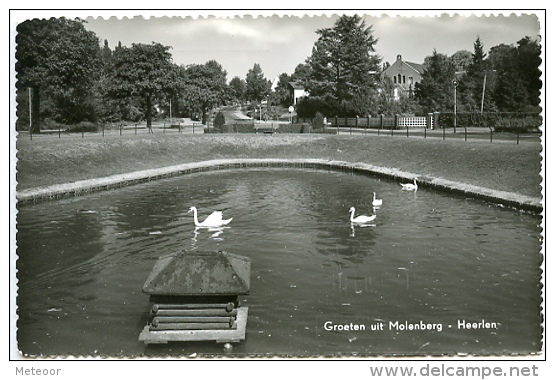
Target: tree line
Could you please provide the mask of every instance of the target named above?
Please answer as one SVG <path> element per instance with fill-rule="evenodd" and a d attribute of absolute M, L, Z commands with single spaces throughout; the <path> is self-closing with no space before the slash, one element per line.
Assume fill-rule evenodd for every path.
<path fill-rule="evenodd" d="M 60 18 L 26 20 L 17 26 L 16 45 L 17 129 L 31 129 L 35 134 L 50 123 L 73 125 L 81 123 L 103 123 L 145 120 L 150 128 L 153 119 L 161 115 L 198 118 L 205 124 L 213 108 L 225 104 L 249 102 L 256 105 L 265 100 L 269 106 L 288 107 L 293 104 L 289 82 L 300 82 L 309 94 L 297 103 L 296 110 L 300 117 L 313 117 L 318 113 L 328 117 L 406 113 L 413 114 L 453 110 L 455 85 L 458 97 L 457 106 L 461 112 L 539 112 L 539 97 L 542 86 L 539 67 L 541 48 L 535 39 L 524 37 L 515 46 L 503 44 L 493 47 L 486 56 L 479 36 L 474 43 L 474 52 L 460 51 L 449 57 L 435 51 L 425 59 L 421 82 L 399 98 L 393 98 L 394 83 L 382 74 L 387 65 L 374 50 L 378 40 L 373 31 L 360 16 L 342 15 L 331 28 L 319 29 L 311 54 L 304 62 L 299 63 L 292 74 L 282 73 L 274 90 L 257 62 L 247 73 L 245 79 L 234 77 L 228 83 L 226 70 L 214 59 L 202 64 L 178 65 L 173 62 L 170 47 L 155 42 L 110 48 L 108 41 L 101 41 L 93 32 L 86 29 L 84 20 Z"/>

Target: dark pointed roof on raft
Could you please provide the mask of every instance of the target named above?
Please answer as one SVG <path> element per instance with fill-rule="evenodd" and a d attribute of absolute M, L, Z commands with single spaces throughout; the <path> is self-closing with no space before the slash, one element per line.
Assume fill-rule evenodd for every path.
<path fill-rule="evenodd" d="M 164 256 L 158 260 L 143 287 L 143 292 L 152 295 L 201 296 L 202 295 L 231 295 L 248 294 L 250 287 L 250 258 L 226 252 L 188 252 L 184 251 Z"/>

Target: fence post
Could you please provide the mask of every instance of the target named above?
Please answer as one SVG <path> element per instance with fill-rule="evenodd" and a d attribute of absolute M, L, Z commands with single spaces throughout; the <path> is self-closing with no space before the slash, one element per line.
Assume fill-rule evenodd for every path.
<path fill-rule="evenodd" d="M 135 125 L 135 135 L 137 135 L 137 122 Z"/>
<path fill-rule="evenodd" d="M 58 129 L 58 137 L 61 138 L 61 128 L 59 124 Z"/>

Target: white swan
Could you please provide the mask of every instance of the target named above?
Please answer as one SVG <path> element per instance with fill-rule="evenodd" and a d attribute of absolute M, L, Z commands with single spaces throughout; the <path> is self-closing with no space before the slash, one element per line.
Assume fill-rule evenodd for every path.
<path fill-rule="evenodd" d="M 406 184 L 401 183 L 400 185 L 402 186 L 402 190 L 413 191 L 417 191 L 418 189 L 418 185 L 416 179 L 417 178 L 414 178 L 413 183 L 404 183 Z"/>
<path fill-rule="evenodd" d="M 196 207 L 192 206 L 189 210 L 189 212 L 193 212 L 195 226 L 200 227 L 217 227 L 224 226 L 230 223 L 233 218 L 228 219 L 224 220 L 223 215 L 221 211 L 215 211 L 211 214 L 201 223 L 198 220 L 197 211 Z"/>
<path fill-rule="evenodd" d="M 381 206 L 383 202 L 383 200 L 381 199 L 376 199 L 376 194 L 374 191 L 373 195 L 373 199 L 372 204 L 374 206 Z"/>
<path fill-rule="evenodd" d="M 362 224 L 368 223 L 372 221 L 376 218 L 376 215 L 368 216 L 364 215 L 360 215 L 355 218 L 354 215 L 355 211 L 355 207 L 351 207 L 349 211 L 351 213 L 350 218 L 351 223 Z"/>

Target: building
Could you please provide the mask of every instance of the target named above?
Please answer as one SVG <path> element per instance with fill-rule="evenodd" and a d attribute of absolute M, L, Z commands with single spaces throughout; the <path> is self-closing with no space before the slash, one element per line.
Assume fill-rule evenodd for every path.
<path fill-rule="evenodd" d="M 386 69 L 383 72 L 384 77 L 389 77 L 393 83 L 394 87 L 394 98 L 397 99 L 403 94 L 411 94 L 414 89 L 415 84 L 420 82 L 422 79 L 422 75 L 424 67 L 422 64 L 419 64 L 402 60 L 401 54 L 398 54 L 395 62 Z"/>
<path fill-rule="evenodd" d="M 302 83 L 298 82 L 289 82 L 289 88 L 293 101 L 293 105 L 296 105 L 299 99 L 303 97 L 305 97 L 309 95 L 307 91 L 305 89 Z"/>

